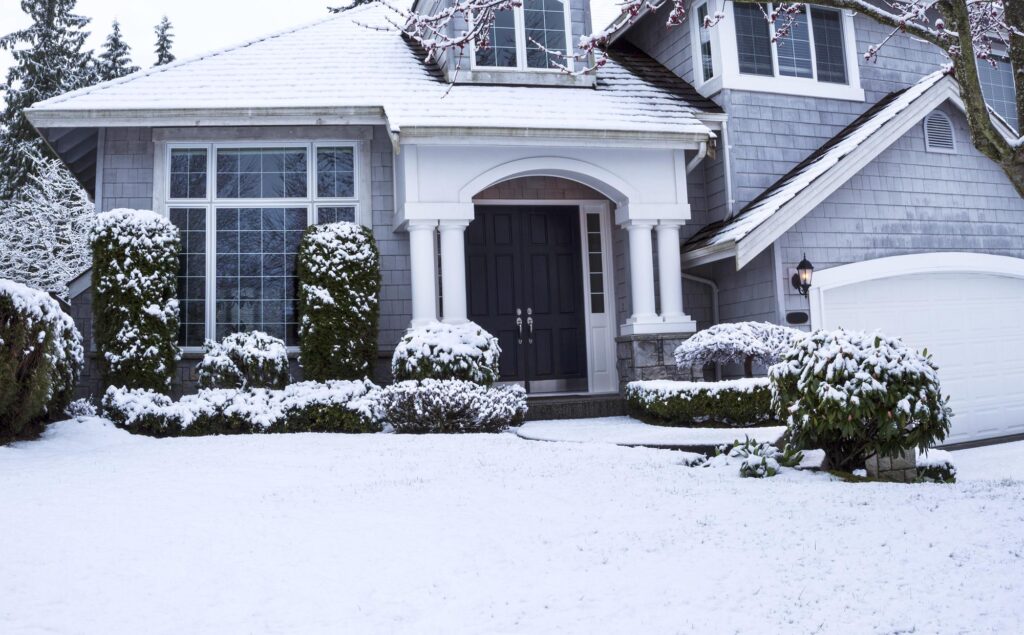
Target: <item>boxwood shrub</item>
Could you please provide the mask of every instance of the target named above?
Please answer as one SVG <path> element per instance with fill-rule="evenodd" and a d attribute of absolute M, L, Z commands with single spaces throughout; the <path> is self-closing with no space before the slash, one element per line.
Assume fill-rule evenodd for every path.
<path fill-rule="evenodd" d="M 748 378 L 717 382 L 645 381 L 633 382 L 627 385 L 626 396 L 630 413 L 636 418 L 652 424 L 670 426 L 717 427 L 748 427 L 778 425 L 779 421 L 772 408 L 771 393 L 768 378 Z"/>
<path fill-rule="evenodd" d="M 48 294 L 11 281 L 0 279 L 0 444 L 38 434 L 47 419 L 61 414 L 69 404 L 83 364 L 82 339 L 72 320 Z"/>
<path fill-rule="evenodd" d="M 175 402 L 168 397 L 150 390 L 109 387 L 102 403 L 104 414 L 118 426 L 136 434 L 160 437 L 269 433 L 322 432 L 362 433 L 380 431 L 381 426 L 374 418 L 371 406 L 363 399 L 377 387 L 367 381 L 334 381 L 325 383 L 305 382 L 291 385 L 282 390 L 252 389 L 243 390 L 221 389 L 204 390 Z"/>
<path fill-rule="evenodd" d="M 423 326 L 409 329 L 397 346 L 392 358 L 392 372 L 396 381 L 419 380 L 461 380 L 488 386 L 499 380 L 499 362 L 501 351 L 497 338 L 475 323 L 453 324 L 434 322 Z"/>
<path fill-rule="evenodd" d="M 486 387 L 473 382 L 458 380 L 439 380 L 427 379 L 422 381 L 403 381 L 381 389 L 369 396 L 376 418 L 391 425 L 396 433 L 410 434 L 499 432 L 509 427 L 521 424 L 527 412 L 526 395 L 521 386 Z"/>
<path fill-rule="evenodd" d="M 196 367 L 199 388 L 257 388 L 280 389 L 285 387 L 289 380 L 289 362 L 285 342 L 260 331 L 234 333 L 226 336 L 219 342 L 207 341 L 204 358 Z"/>
<path fill-rule="evenodd" d="M 874 454 L 892 457 L 914 448 L 922 451 L 944 439 L 949 429 L 951 412 L 941 391 L 937 369 L 926 351 L 919 353 L 899 340 L 880 334 L 840 330 L 818 331 L 800 340 L 770 372 L 774 409 L 789 427 L 787 436 L 800 449 L 823 448 L 829 468 L 849 472 L 864 467 L 866 458 Z"/>
<path fill-rule="evenodd" d="M 178 231 L 170 221 L 151 211 L 119 209 L 97 215 L 91 235 L 93 254 L 92 282 L 94 341 L 99 354 L 99 365 L 105 384 L 168 393 L 179 352 L 177 344 L 179 319 L 176 295 L 179 247 Z"/>
<path fill-rule="evenodd" d="M 371 230 L 354 223 L 343 222 L 309 227 L 302 240 L 298 256 L 300 357 L 306 379 L 317 381 L 363 378 L 371 374 L 377 354 L 377 345 L 381 278 L 378 251 Z"/>

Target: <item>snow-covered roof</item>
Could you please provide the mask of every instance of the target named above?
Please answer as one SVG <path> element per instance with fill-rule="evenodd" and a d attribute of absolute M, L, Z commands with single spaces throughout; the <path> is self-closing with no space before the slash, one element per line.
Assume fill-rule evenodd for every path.
<path fill-rule="evenodd" d="M 768 221 L 786 211 L 787 207 L 803 203 L 800 198 L 809 188 L 836 172 L 845 171 L 850 177 L 855 173 L 848 168 L 856 167 L 855 152 L 869 141 L 886 132 L 883 128 L 942 83 L 948 90 L 956 83 L 950 78 L 943 82 L 948 75 L 942 70 L 926 76 L 909 88 L 889 94 L 790 171 L 731 218 L 707 226 L 691 238 L 684 246 L 684 252 L 691 254 L 739 243 Z M 833 179 L 831 185 L 838 188 L 846 179 Z M 880 152 L 889 144 L 885 144 L 876 150 Z M 922 116 L 932 109 L 926 106 Z"/>
<path fill-rule="evenodd" d="M 126 120 L 124 114 L 144 115 L 155 121 L 160 113 L 289 111 L 297 108 L 368 114 L 373 108 L 395 131 L 410 128 L 450 128 L 564 130 L 656 135 L 708 136 L 709 130 L 694 116 L 702 109 L 676 92 L 641 78 L 613 60 L 598 72 L 596 88 L 458 84 L 450 87 L 435 66 L 424 61 L 423 53 L 392 30 L 375 30 L 365 25 L 384 25 L 385 8 L 370 4 L 308 24 L 199 57 L 162 66 L 43 101 L 30 109 L 29 116 L 39 127 L 86 124 Z"/>

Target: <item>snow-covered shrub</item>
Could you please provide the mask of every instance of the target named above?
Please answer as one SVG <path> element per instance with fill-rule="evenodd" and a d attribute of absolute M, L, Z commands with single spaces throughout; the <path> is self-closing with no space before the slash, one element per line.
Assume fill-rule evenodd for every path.
<path fill-rule="evenodd" d="M 88 269 L 91 263 L 89 232 L 95 217 L 93 204 L 74 176 L 58 159 L 43 156 L 30 150 L 28 156 L 36 171 L 28 176 L 30 182 L 9 201 L 0 201 L 0 277 L 9 279 L 56 294 L 62 299 L 68 300 L 68 283 Z"/>
<path fill-rule="evenodd" d="M 48 417 L 61 414 L 69 403 L 83 363 L 82 339 L 72 320 L 48 294 L 16 282 L 0 279 L 0 443 L 38 433 Z"/>
<path fill-rule="evenodd" d="M 661 380 L 632 382 L 627 385 L 626 396 L 630 414 L 650 424 L 673 426 L 744 427 L 766 425 L 777 425 L 778 421 L 771 406 L 771 393 L 768 378 L 746 378 L 735 380 L 712 382 L 665 381 Z"/>
<path fill-rule="evenodd" d="M 381 277 L 378 250 L 371 231 L 357 224 L 343 222 L 309 227 L 304 235 L 298 254 L 299 301 L 301 361 L 306 378 L 319 381 L 362 378 L 370 374 L 377 355 L 377 347 Z"/>
<path fill-rule="evenodd" d="M 259 331 L 233 333 L 226 336 L 219 342 L 207 341 L 203 360 L 196 367 L 199 387 L 209 389 L 227 389 L 260 388 L 281 389 L 289 382 L 289 362 L 284 341 Z"/>
<path fill-rule="evenodd" d="M 87 399 L 77 399 L 69 404 L 65 409 L 64 416 L 73 419 L 79 419 L 83 418 L 96 417 L 98 413 L 97 409 L 93 403 Z"/>
<path fill-rule="evenodd" d="M 501 350 L 497 339 L 478 325 L 471 322 L 457 325 L 434 322 L 427 325 L 410 329 L 398 344 L 392 358 L 392 373 L 397 381 L 432 379 L 443 380 L 454 379 L 473 382 L 487 387 L 499 379 L 499 361 Z"/>
<path fill-rule="evenodd" d="M 950 423 L 950 411 L 941 392 L 937 370 L 927 352 L 919 353 L 896 338 L 889 338 L 880 333 L 839 331 L 818 331 L 800 340 L 781 362 L 770 369 L 773 405 L 780 417 L 789 427 L 787 434 L 791 441 L 803 449 L 823 448 L 829 468 L 850 472 L 863 466 L 869 455 L 894 456 L 912 448 L 925 449 L 946 437 Z"/>
<path fill-rule="evenodd" d="M 931 449 L 924 452 L 918 451 L 916 459 L 918 482 L 945 483 L 955 483 L 957 471 L 953 461 L 953 456 L 951 452 L 941 450 Z"/>
<path fill-rule="evenodd" d="M 425 379 L 421 381 L 404 381 L 386 387 L 370 395 L 367 400 L 376 418 L 393 426 L 395 432 L 408 434 L 497 432 L 521 423 L 527 412 L 525 391 L 519 386 L 486 387 L 470 381 Z"/>
<path fill-rule="evenodd" d="M 312 432 L 375 432 L 382 429 L 364 399 L 375 387 L 370 381 L 356 381 L 306 382 L 290 385 L 282 390 L 253 389 L 247 390 L 219 389 L 203 390 L 175 402 L 165 395 L 148 390 L 110 387 L 104 396 L 102 405 L 104 413 L 117 425 L 133 433 L 159 437 L 225 434 Z"/>
<path fill-rule="evenodd" d="M 92 288 L 93 292 L 94 337 L 105 384 L 168 392 L 179 351 L 177 344 L 178 322 L 177 282 L 179 243 L 178 231 L 170 221 L 151 211 L 121 209 L 97 215 L 91 236 L 93 251 Z"/>
<path fill-rule="evenodd" d="M 760 443 L 748 437 L 743 442 L 737 441 L 730 445 L 724 445 L 717 448 L 714 456 L 700 464 L 705 467 L 719 467 L 739 464 L 739 475 L 744 478 L 766 478 L 775 476 L 785 468 L 795 468 L 803 461 L 803 453 L 793 447 L 788 445 L 782 450 L 769 443 Z"/>
<path fill-rule="evenodd" d="M 706 365 L 715 363 L 726 364 L 735 363 L 744 365 L 746 376 L 752 377 L 754 362 L 766 367 L 778 362 L 796 341 L 805 335 L 802 331 L 761 321 L 719 324 L 699 332 L 681 344 L 675 351 L 676 364 L 682 369 L 701 368 Z"/>

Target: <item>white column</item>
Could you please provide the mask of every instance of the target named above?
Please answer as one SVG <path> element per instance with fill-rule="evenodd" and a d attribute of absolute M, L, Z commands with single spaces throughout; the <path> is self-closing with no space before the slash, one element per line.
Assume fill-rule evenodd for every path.
<path fill-rule="evenodd" d="M 412 300 L 412 327 L 421 326 L 437 319 L 437 306 L 435 236 L 436 221 L 417 221 L 408 221 L 407 230 L 409 235 L 410 245 L 411 284 Z"/>
<path fill-rule="evenodd" d="M 441 276 L 442 284 L 444 323 L 459 324 L 467 322 L 467 287 L 465 263 L 465 248 L 464 235 L 469 222 L 464 220 L 454 221 L 441 220 L 440 224 Z"/>
<path fill-rule="evenodd" d="M 676 322 L 686 319 L 683 309 L 680 245 L 679 233 L 680 229 L 680 224 L 669 221 L 660 221 L 656 228 L 658 256 L 661 315 L 665 322 Z"/>
<path fill-rule="evenodd" d="M 633 324 L 654 322 L 658 319 L 655 306 L 655 296 L 653 258 L 652 229 L 656 221 L 631 221 L 625 225 L 629 238 L 630 275 L 631 283 L 633 315 L 628 321 Z"/>

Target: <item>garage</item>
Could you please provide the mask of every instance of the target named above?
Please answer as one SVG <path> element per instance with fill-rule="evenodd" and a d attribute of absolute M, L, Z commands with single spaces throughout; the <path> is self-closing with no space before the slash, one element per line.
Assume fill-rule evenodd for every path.
<path fill-rule="evenodd" d="M 954 417 L 947 444 L 1024 434 L 1024 259 L 967 253 L 929 253 L 878 259 L 817 271 L 810 298 L 812 323 L 815 328 L 842 328 L 872 331 L 877 329 L 896 337 L 919 349 L 927 348 L 938 366 L 944 392 L 949 395 Z"/>

